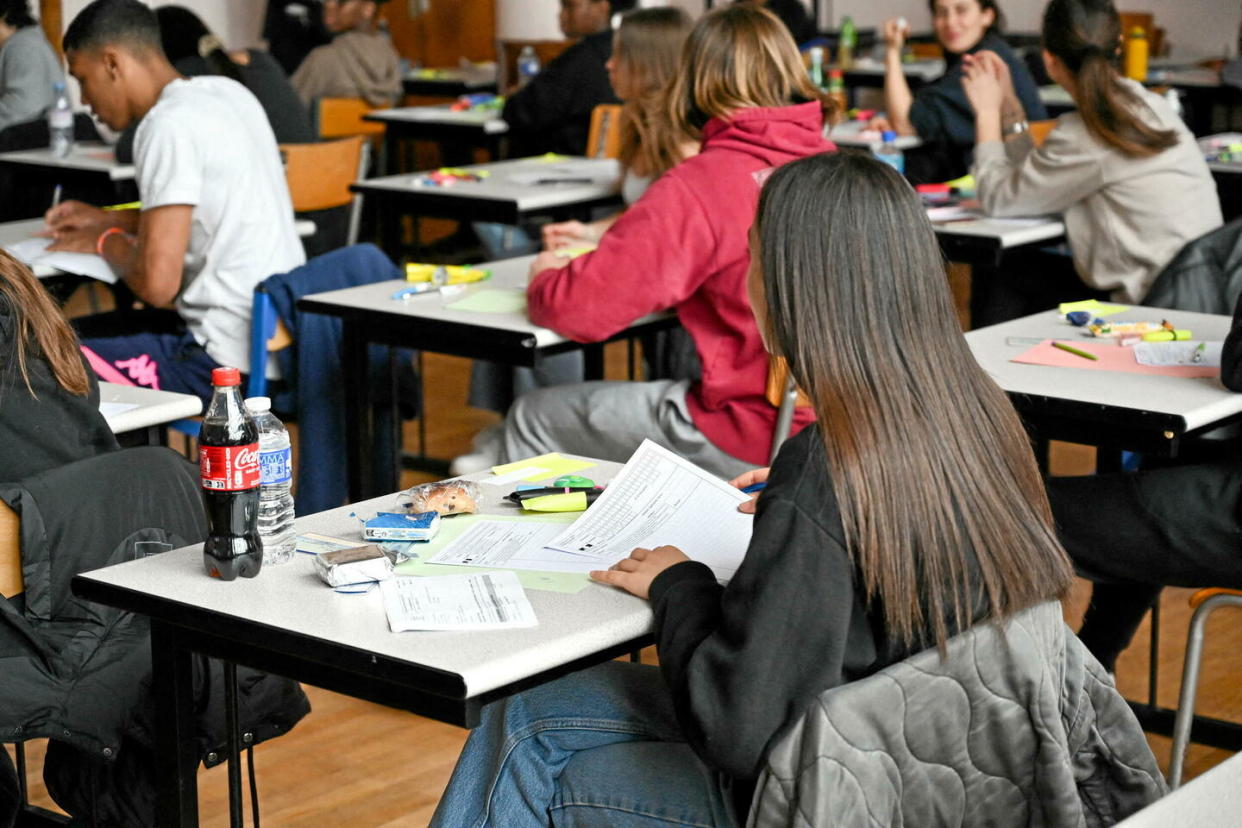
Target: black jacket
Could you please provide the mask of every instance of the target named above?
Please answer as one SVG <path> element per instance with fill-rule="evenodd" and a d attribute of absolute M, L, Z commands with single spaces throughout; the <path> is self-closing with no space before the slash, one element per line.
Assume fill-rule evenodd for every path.
<path fill-rule="evenodd" d="M 612 52 L 612 30 L 607 30 L 582 38 L 552 61 L 522 89 L 507 98 L 502 117 L 509 127 L 510 154 L 517 157 L 553 152 L 568 155 L 583 155 L 586 149 L 592 111 L 596 105 L 618 103 L 604 67 Z"/>
<path fill-rule="evenodd" d="M 206 527 L 196 467 L 165 448 L 143 447 L 90 458 L 0 488 L 0 498 L 20 515 L 24 593 L 11 601 L 0 599 L 0 741 L 51 738 L 44 776 L 54 800 L 75 816 L 105 826 L 153 826 L 155 797 L 150 645 L 147 619 L 79 599 L 69 591 L 73 575 L 132 559 L 135 540 L 165 541 L 177 547 L 204 540 Z M 285 732 L 310 710 L 308 702 L 295 682 L 238 668 L 243 727 L 259 742 Z M 200 754 L 212 764 L 224 758 L 225 733 L 220 664 L 197 657 L 194 681 Z"/>
<path fill-rule="evenodd" d="M 868 676 L 925 648 L 927 643 L 907 649 L 888 637 L 878 603 L 869 606 L 844 541 L 840 514 L 817 425 L 810 426 L 784 444 L 772 468 L 767 486 L 758 500 L 753 535 L 744 560 L 727 588 L 720 586 L 707 566 L 692 561 L 671 566 L 655 579 L 650 590 L 661 670 L 671 691 L 683 733 L 698 755 L 710 766 L 732 779 L 734 804 L 743 815 L 772 739 L 824 690 Z M 957 628 L 947 619 L 951 635 Z"/>
<path fill-rule="evenodd" d="M 85 396 L 72 395 L 57 383 L 50 367 L 37 351 L 27 353 L 26 365 L 30 389 L 23 380 L 15 356 L 15 324 L 8 307 L 0 299 L 0 482 L 16 481 L 49 469 L 99 454 L 117 450 L 119 446 L 110 428 L 99 411 L 99 388 L 93 371 L 87 366 L 89 393 Z"/>

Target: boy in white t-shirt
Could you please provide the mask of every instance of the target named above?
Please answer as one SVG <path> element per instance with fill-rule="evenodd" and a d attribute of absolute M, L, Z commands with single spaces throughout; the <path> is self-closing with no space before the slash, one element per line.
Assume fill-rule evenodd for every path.
<path fill-rule="evenodd" d="M 294 228 L 293 211 L 275 138 L 260 104 L 242 85 L 223 77 L 182 78 L 164 56 L 155 13 L 137 0 L 94 0 L 72 22 L 63 40 L 71 74 L 81 83 L 82 96 L 100 120 L 117 132 L 141 118 L 135 142 L 135 169 L 142 210 L 108 211 L 69 201 L 47 212 L 47 222 L 55 238 L 54 249 L 99 253 L 148 309 L 140 312 L 124 311 L 86 320 L 78 327 L 88 359 L 101 378 L 209 397 L 211 368 L 227 364 L 249 372 L 248 348 L 253 288 L 269 275 L 290 270 L 306 261 Z"/>

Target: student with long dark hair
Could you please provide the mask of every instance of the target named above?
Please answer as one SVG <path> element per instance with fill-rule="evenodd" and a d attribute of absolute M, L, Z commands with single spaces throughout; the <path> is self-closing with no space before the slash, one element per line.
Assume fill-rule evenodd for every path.
<path fill-rule="evenodd" d="M 1222 224 L 1215 185 L 1194 137 L 1164 99 L 1117 73 L 1114 63 L 1122 35 L 1119 16 L 1111 0 L 1051 0 L 1045 11 L 1043 23 L 1043 57 L 1050 76 L 1070 93 L 1078 109 L 1062 116 L 1038 149 L 1025 129 L 1025 117 L 1016 102 L 1007 64 L 984 51 L 967 58 L 965 88 L 974 109 L 978 142 L 973 173 L 984 210 L 993 216 L 1023 216 L 1062 213 L 1078 278 L 1053 271 L 1016 268 L 1006 271 L 1006 278 L 989 280 L 992 294 L 984 303 L 989 317 L 974 323 L 999 321 L 1050 307 L 1088 292 L 1083 286 L 1127 303 L 1140 302 L 1157 275 L 1185 244 Z"/>
<path fill-rule="evenodd" d="M 0 447 L 0 482 L 10 482 L 120 447 L 99 410 L 99 388 L 93 373 L 89 371 L 72 328 L 52 298 L 25 265 L 0 250 Z"/>
<path fill-rule="evenodd" d="M 1048 117 L 1038 95 L 1038 88 L 1022 60 L 1008 45 L 1002 36 L 1003 16 L 996 0 L 928 0 L 934 32 L 944 54 L 946 66 L 942 77 L 912 92 L 903 69 L 903 50 L 908 32 L 897 18 L 886 20 L 883 29 L 885 44 L 885 97 L 886 117 L 873 124 L 881 128 L 891 128 L 900 135 L 917 135 L 926 146 L 910 154 L 907 173 L 920 180 L 948 180 L 963 175 L 969 167 L 972 149 L 976 141 L 973 113 L 962 84 L 965 58 L 981 51 L 990 51 L 1002 59 L 1013 77 L 1016 97 L 1026 117 L 1034 121 Z"/>
<path fill-rule="evenodd" d="M 894 170 L 860 154 L 825 154 L 789 163 L 765 183 L 750 241 L 749 295 L 768 349 L 787 358 L 793 376 L 812 402 L 818 421 L 787 442 L 771 469 L 742 476 L 734 486 L 765 478 L 748 550 L 732 581 L 722 588 L 710 569 L 669 546 L 640 550 L 593 578 L 651 600 L 660 667 L 612 662 L 485 708 L 482 725 L 472 733 L 431 825 L 539 825 L 593 815 L 598 825 L 623 811 L 671 824 L 728 825 L 743 822 L 755 779 L 775 736 L 823 690 L 860 679 L 985 621 L 998 621 L 1067 592 L 1071 579 L 1070 565 L 1056 538 L 1039 474 L 1016 412 L 970 354 L 955 320 L 935 237 L 915 194 Z"/>

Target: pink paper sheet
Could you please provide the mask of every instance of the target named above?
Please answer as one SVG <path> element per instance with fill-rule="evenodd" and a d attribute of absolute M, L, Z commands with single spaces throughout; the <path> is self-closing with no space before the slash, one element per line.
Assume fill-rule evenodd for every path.
<path fill-rule="evenodd" d="M 1220 371 L 1219 366 L 1146 366 L 1138 363 L 1132 347 L 1123 347 L 1111 342 L 1079 341 L 1065 342 L 1075 348 L 1098 355 L 1099 360 L 1090 360 L 1054 347 L 1051 340 L 1047 340 L 1012 358 L 1012 362 L 1080 369 L 1187 377 L 1217 377 Z"/>

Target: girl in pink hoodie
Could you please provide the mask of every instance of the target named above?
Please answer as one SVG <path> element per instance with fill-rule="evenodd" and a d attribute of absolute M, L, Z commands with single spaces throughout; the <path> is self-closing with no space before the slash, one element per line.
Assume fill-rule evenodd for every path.
<path fill-rule="evenodd" d="M 702 152 L 664 173 L 603 237 L 596 251 L 568 262 L 548 252 L 534 260 L 527 302 L 531 319 L 579 342 L 604 342 L 645 315 L 673 308 L 693 339 L 702 367 L 701 381 L 599 382 L 542 389 L 519 398 L 504 425 L 503 455 L 510 460 L 559 450 L 623 462 L 646 437 L 727 478 L 766 461 L 777 412 L 764 398 L 768 362 L 747 299 L 745 281 L 748 264 L 747 233 L 755 213 L 761 181 L 768 171 L 786 162 L 834 148 L 822 136 L 825 117 L 834 105 L 809 82 L 790 35 L 773 15 L 747 3 L 706 14 L 694 27 L 682 52 L 680 69 L 667 93 L 667 112 L 675 128 L 702 135 Z M 795 417 L 794 433 L 812 419 L 805 409 Z"/>

